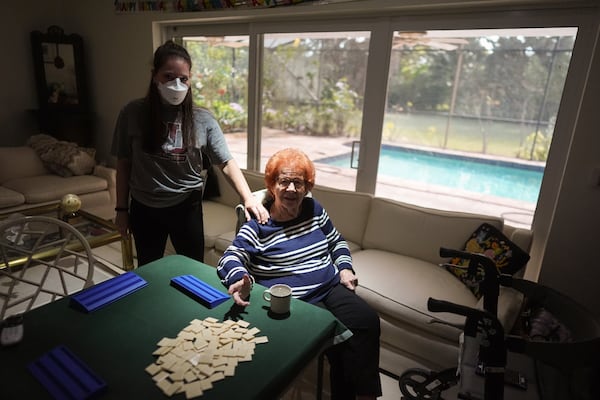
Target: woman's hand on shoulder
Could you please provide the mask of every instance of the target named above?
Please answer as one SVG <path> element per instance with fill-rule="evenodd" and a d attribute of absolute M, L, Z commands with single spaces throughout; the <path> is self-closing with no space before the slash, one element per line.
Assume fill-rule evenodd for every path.
<path fill-rule="evenodd" d="M 232 297 L 234 301 L 237 305 L 243 306 L 247 306 L 250 304 L 248 300 L 252 286 L 252 282 L 249 275 L 245 275 L 242 279 L 234 283 L 229 287 L 228 292 Z"/>
<path fill-rule="evenodd" d="M 352 270 L 348 269 L 342 269 L 339 274 L 340 274 L 340 281 L 342 285 L 353 291 L 355 290 L 358 285 L 358 280 Z"/>
<path fill-rule="evenodd" d="M 253 215 L 257 220 L 260 224 L 266 224 L 269 218 L 269 213 L 262 203 L 253 196 L 244 202 L 246 219 L 248 221 L 250 221 Z"/>

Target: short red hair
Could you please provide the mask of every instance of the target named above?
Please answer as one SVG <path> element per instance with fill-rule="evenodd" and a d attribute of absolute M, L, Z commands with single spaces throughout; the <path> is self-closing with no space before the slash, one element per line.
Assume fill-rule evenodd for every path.
<path fill-rule="evenodd" d="M 274 188 L 281 171 L 285 168 L 291 168 L 300 171 L 306 184 L 306 188 L 307 192 L 313 189 L 315 182 L 315 168 L 313 163 L 305 153 L 298 149 L 292 148 L 287 148 L 277 152 L 271 156 L 266 165 L 265 170 L 265 182 L 266 188 L 271 192 Z"/>

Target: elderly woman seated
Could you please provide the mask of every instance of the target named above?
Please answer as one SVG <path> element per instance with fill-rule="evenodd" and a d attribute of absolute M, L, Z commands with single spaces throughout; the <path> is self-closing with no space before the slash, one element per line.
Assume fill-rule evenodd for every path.
<path fill-rule="evenodd" d="M 244 224 L 232 244 L 220 259 L 217 272 L 238 306 L 249 305 L 248 298 L 253 280 L 267 287 L 277 284 L 285 284 L 291 287 L 294 297 L 327 309 L 354 334 L 346 341 L 331 347 L 327 352 L 330 368 L 332 399 L 373 399 L 381 395 L 381 384 L 378 371 L 380 326 L 378 315 L 354 291 L 357 284 L 357 279 L 352 268 L 352 260 L 347 243 L 333 225 L 326 212 L 317 200 L 306 196 L 313 187 L 315 180 L 315 167 L 304 153 L 296 149 L 285 149 L 274 154 L 266 164 L 265 181 L 270 198 L 266 205 L 271 217 L 264 225 L 253 219 Z"/>

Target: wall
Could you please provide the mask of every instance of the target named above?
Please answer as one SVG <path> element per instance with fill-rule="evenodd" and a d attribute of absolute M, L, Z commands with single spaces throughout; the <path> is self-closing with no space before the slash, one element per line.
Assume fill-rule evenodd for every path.
<path fill-rule="evenodd" d="M 154 49 L 152 39 L 152 20 L 158 16 L 154 13 L 116 14 L 113 9 L 113 1 L 71 1 L 69 7 L 69 14 L 64 16 L 64 31 L 79 33 L 84 39 L 87 52 L 86 58 L 90 83 L 90 91 L 93 95 L 92 109 L 96 110 L 96 145 L 100 157 L 111 165 L 114 161 L 108 156 L 114 125 L 120 108 L 130 100 L 145 95 L 149 84 L 152 56 Z"/>
<path fill-rule="evenodd" d="M 15 2 L 2 3 L 2 14 L 0 26 L 0 42 L 2 43 L 3 55 L 0 65 L 0 75 L 2 79 L 0 83 L 0 145 L 19 145 L 24 143 L 36 127 L 27 111 L 37 108 L 37 103 L 30 37 L 30 31 L 41 30 L 45 32 L 49 25 L 60 24 L 60 3 L 55 1 L 37 2 L 35 7 L 31 7 L 31 2 Z"/>
<path fill-rule="evenodd" d="M 561 187 L 544 253 L 544 263 L 539 276 L 540 282 L 564 292 L 577 300 L 600 315 L 600 296 L 597 291 L 600 280 L 600 260 L 594 249 L 597 249 L 600 241 L 600 114 L 598 105 L 600 101 L 600 29 L 597 24 L 596 30 L 590 33 L 596 44 L 592 62 L 587 75 L 581 78 L 585 79 L 578 116 L 573 127 L 574 134 Z M 600 22 L 600 13 L 597 9 L 595 19 Z"/>
<path fill-rule="evenodd" d="M 0 145 L 22 145 L 33 129 L 24 111 L 36 107 L 35 87 L 29 40 L 30 30 L 44 30 L 51 24 L 61 25 L 67 33 L 79 33 L 84 39 L 93 108 L 96 112 L 96 145 L 100 158 L 110 164 L 115 161 L 108 157 L 113 128 L 119 109 L 130 99 L 143 96 L 147 89 L 153 45 L 152 22 L 158 20 L 216 16 L 220 18 L 234 18 L 240 12 L 226 11 L 183 14 L 143 13 L 135 14 L 115 14 L 112 0 L 49 0 L 33 7 L 30 2 L 11 2 L 0 26 L 5 57 L 0 69 L 4 87 L 0 92 L 3 106 L 0 110 Z M 600 281 L 600 264 L 593 250 L 600 237 L 600 187 L 592 185 L 592 171 L 600 166 L 600 158 L 596 152 L 600 147 L 600 114 L 597 106 L 600 102 L 600 53 L 598 41 L 599 27 L 597 21 L 590 30 L 584 32 L 587 49 L 594 55 L 593 64 L 587 65 L 588 53 L 584 58 L 583 74 L 578 73 L 577 97 L 581 93 L 581 101 L 564 105 L 570 116 L 556 148 L 554 157 L 557 161 L 549 168 L 565 168 L 555 174 L 561 178 L 544 186 L 543 190 L 555 192 L 560 189 L 558 197 L 541 194 L 548 200 L 540 204 L 534 225 L 534 246 L 532 255 L 539 267 L 539 280 L 581 302 L 600 316 L 600 296 L 596 295 L 596 283 Z M 581 11 L 600 22 L 600 9 L 596 0 L 569 3 L 595 6 Z M 282 7 L 274 10 L 255 10 L 245 12 L 284 13 L 302 9 L 298 6 L 286 10 Z M 371 0 L 369 5 L 378 4 L 399 5 L 407 2 L 380 0 Z M 347 3 L 350 8 L 359 7 L 361 2 Z M 537 280 L 538 274 L 529 277 Z"/>

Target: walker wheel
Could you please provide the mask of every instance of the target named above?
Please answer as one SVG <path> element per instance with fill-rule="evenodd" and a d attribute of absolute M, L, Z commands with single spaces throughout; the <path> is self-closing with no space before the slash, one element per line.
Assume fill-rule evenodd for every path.
<path fill-rule="evenodd" d="M 439 392 L 433 392 L 427 388 L 428 384 L 432 375 L 432 373 L 428 371 L 416 368 L 405 371 L 399 378 L 399 387 L 404 399 L 413 400 L 425 400 L 429 399 L 434 400 L 442 400 Z"/>

